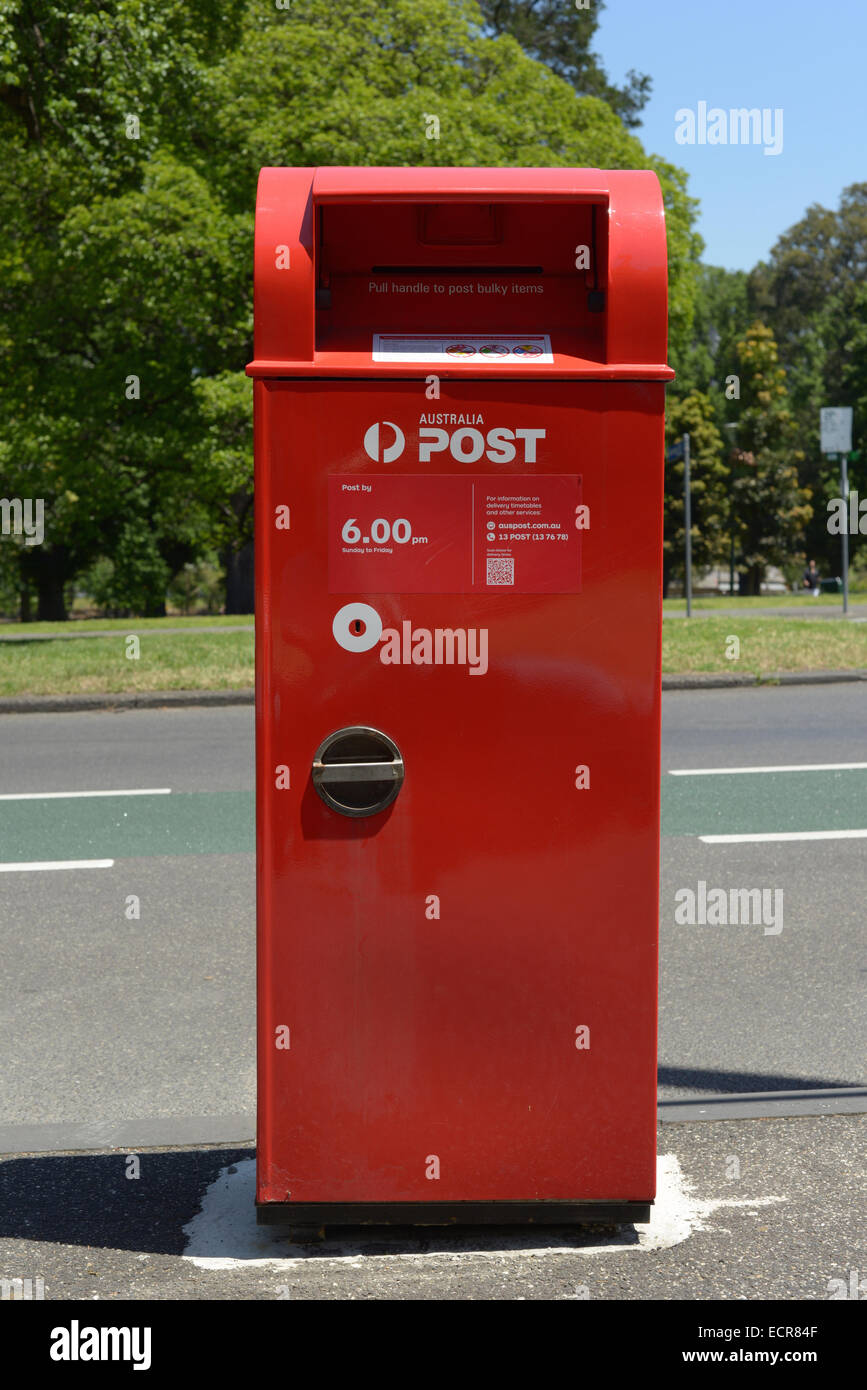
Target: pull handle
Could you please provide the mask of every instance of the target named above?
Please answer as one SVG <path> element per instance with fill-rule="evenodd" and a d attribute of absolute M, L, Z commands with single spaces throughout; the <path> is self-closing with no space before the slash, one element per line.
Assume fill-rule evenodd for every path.
<path fill-rule="evenodd" d="M 404 770 L 402 758 L 391 762 L 372 761 L 366 762 L 324 764 L 314 760 L 313 767 L 314 781 L 327 784 L 338 784 L 344 782 L 359 782 L 374 781 L 387 782 L 403 780 Z"/>
<path fill-rule="evenodd" d="M 362 817 L 379 813 L 394 801 L 404 780 L 405 770 L 403 758 L 396 744 L 387 735 L 370 726 L 349 726 L 328 736 L 317 750 L 312 763 L 312 783 L 319 797 L 332 810 L 349 817 Z"/>

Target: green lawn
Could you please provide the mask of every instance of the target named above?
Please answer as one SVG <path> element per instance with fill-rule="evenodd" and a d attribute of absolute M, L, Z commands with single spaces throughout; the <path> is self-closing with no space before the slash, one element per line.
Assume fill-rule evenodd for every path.
<path fill-rule="evenodd" d="M 123 634 L 165 628 L 187 628 L 223 626 L 253 626 L 253 615 L 200 615 L 188 617 L 176 615 L 171 617 L 148 618 L 122 618 L 73 620 L 66 622 L 32 622 L 25 624 L 0 620 L 0 636 L 11 635 L 20 630 L 21 634 L 74 634 L 86 632 L 114 631 Z"/>
<path fill-rule="evenodd" d="M 234 689 L 253 686 L 253 629 L 242 632 L 186 633 L 180 637 L 141 629 L 139 659 L 128 658 L 126 635 L 75 640 L 0 642 L 0 695 L 83 693 L 191 689 Z M 142 625 L 131 622 L 125 632 L 136 632 Z M 163 624 L 172 625 L 176 620 L 166 619 Z"/>
<path fill-rule="evenodd" d="M 692 621 L 677 619 L 663 621 L 662 668 L 665 674 L 696 672 L 734 672 L 764 675 L 776 672 L 867 668 L 867 625 L 829 619 L 818 622 L 807 619 L 773 618 L 750 618 L 738 623 L 736 612 L 720 618 L 710 617 Z M 740 644 L 739 656 L 734 660 L 726 655 L 729 637 L 736 637 Z"/>
<path fill-rule="evenodd" d="M 722 612 L 737 611 L 745 608 L 758 609 L 783 609 L 789 607 L 809 607 L 836 608 L 842 612 L 842 594 L 821 594 L 815 599 L 809 594 L 786 594 L 742 597 L 735 595 L 708 596 L 694 597 L 692 601 L 692 611 L 710 612 L 715 611 Z M 663 601 L 663 613 L 686 611 L 685 598 L 668 598 Z M 849 606 L 867 605 L 867 593 L 849 590 Z"/>

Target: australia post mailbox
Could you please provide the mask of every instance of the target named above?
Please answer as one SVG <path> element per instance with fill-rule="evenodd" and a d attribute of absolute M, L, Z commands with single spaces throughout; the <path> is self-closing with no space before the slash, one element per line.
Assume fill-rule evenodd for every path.
<path fill-rule="evenodd" d="M 256 222 L 255 381 L 259 1073 L 257 1214 L 301 1227 L 378 1222 L 646 1220 L 654 1194 L 663 413 L 666 364 L 666 243 L 660 189 L 653 173 L 562 169 L 266 169 L 261 172 Z"/>

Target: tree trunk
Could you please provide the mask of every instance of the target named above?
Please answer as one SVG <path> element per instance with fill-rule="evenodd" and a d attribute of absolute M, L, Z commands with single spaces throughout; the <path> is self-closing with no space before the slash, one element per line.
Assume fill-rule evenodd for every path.
<path fill-rule="evenodd" d="M 663 599 L 667 598 L 671 582 L 671 564 L 665 555 L 663 558 L 662 583 L 662 595 Z"/>
<path fill-rule="evenodd" d="M 764 565 L 754 565 L 739 574 L 739 592 L 741 596 L 760 596 L 761 584 L 764 574 Z"/>
<path fill-rule="evenodd" d="M 25 582 L 20 589 L 20 621 L 24 623 L 32 621 L 31 596 L 29 587 Z"/>
<path fill-rule="evenodd" d="M 40 546 L 27 550 L 21 555 L 22 591 L 31 584 L 36 588 L 37 602 L 36 621 L 68 621 L 65 593 L 65 588 L 72 576 L 73 570 L 68 549 L 61 545 L 50 549 Z M 22 592 L 22 612 L 24 603 Z"/>
<path fill-rule="evenodd" d="M 65 599 L 65 577 L 60 573 L 50 570 L 36 575 L 37 599 L 37 621 L 68 621 L 68 616 Z"/>
<path fill-rule="evenodd" d="M 225 610 L 226 614 L 252 614 L 255 606 L 254 579 L 254 548 L 252 542 L 248 542 L 239 550 L 226 550 L 221 557 L 226 569 L 226 597 Z"/>

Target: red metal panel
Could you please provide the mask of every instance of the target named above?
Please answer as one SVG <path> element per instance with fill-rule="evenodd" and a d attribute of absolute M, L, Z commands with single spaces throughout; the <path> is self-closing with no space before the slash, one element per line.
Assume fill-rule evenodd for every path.
<path fill-rule="evenodd" d="M 369 166 L 365 167 L 323 167 L 316 170 L 312 195 L 317 203 L 423 202 L 484 201 L 502 200 L 513 203 L 531 201 L 549 204 L 562 200 L 575 201 L 605 199 L 611 173 L 594 169 L 546 168 L 484 168 L 431 166 L 410 168 Z"/>
<path fill-rule="evenodd" d="M 254 257 L 254 349 L 257 360 L 278 356 L 303 361 L 313 358 L 315 313 L 314 292 L 314 221 L 311 192 L 313 179 L 313 170 L 262 168 L 258 181 Z"/>
<path fill-rule="evenodd" d="M 391 628 L 488 630 L 488 669 L 474 676 L 469 665 L 383 665 L 378 650 L 347 652 L 331 633 L 343 597 L 328 594 L 328 479 L 387 472 L 362 446 L 376 417 L 398 423 L 407 441 L 393 472 L 454 473 L 454 459 L 417 464 L 418 418 L 429 406 L 419 385 L 381 381 L 374 398 L 365 383 L 276 383 L 266 389 L 270 423 L 259 466 L 272 480 L 259 514 L 262 563 L 258 631 L 261 687 L 259 765 L 260 828 L 268 838 L 259 869 L 271 881 L 260 897 L 261 1029 L 259 1201 L 647 1200 L 654 1190 L 662 390 L 660 385 L 449 383 L 436 410 L 484 416 L 485 425 L 546 429 L 536 464 L 472 464 L 493 478 L 522 473 L 581 474 L 591 524 L 583 539 L 582 592 L 565 594 L 355 594 Z M 324 806 L 309 783 L 310 760 L 325 735 L 354 723 L 378 726 L 398 743 L 406 763 L 406 784 L 388 812 L 349 822 Z M 291 503 L 291 530 L 278 532 L 268 511 Z M 275 789 L 277 764 L 291 768 L 291 789 Z M 577 766 L 590 766 L 590 790 L 575 787 Z M 277 1051 L 274 1029 L 289 1027 L 291 1047 Z M 590 1049 L 575 1047 L 580 1025 L 590 1028 Z M 428 916 L 432 895 L 439 899 L 439 918 Z M 441 1176 L 426 1177 L 436 1156 Z"/>

